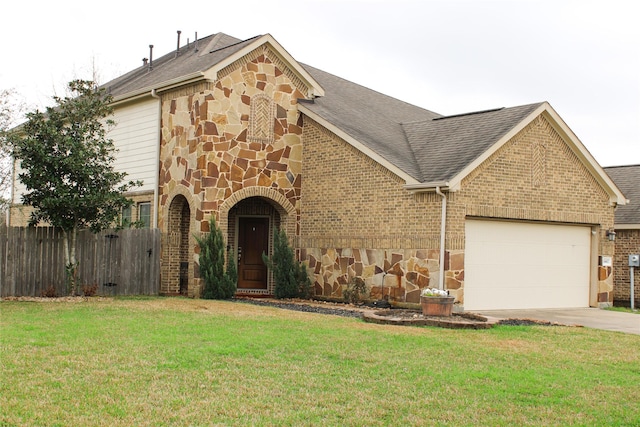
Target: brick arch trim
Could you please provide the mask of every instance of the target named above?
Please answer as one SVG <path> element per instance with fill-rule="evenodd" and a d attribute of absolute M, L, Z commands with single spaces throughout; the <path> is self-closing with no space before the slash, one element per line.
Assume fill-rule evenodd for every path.
<path fill-rule="evenodd" d="M 187 187 L 177 186 L 173 191 L 169 193 L 166 204 L 162 207 L 164 220 L 163 219 L 161 230 L 164 233 L 168 233 L 169 229 L 168 213 L 171 206 L 175 199 L 178 195 L 182 195 L 186 200 L 189 206 L 192 219 L 196 209 L 196 202 L 192 194 Z"/>
<path fill-rule="evenodd" d="M 243 200 L 252 197 L 260 197 L 272 201 L 274 206 L 280 214 L 281 226 L 290 238 L 296 236 L 296 227 L 297 211 L 290 201 L 283 195 L 279 192 L 269 187 L 247 187 L 236 192 L 223 202 L 219 209 L 219 220 L 218 224 L 226 241 L 228 234 L 228 214 L 232 207 Z"/>

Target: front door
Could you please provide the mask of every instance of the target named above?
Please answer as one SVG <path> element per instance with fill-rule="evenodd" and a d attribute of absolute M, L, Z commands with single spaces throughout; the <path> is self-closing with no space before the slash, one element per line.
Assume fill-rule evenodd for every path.
<path fill-rule="evenodd" d="M 268 254 L 269 219 L 262 217 L 239 217 L 239 224 L 238 247 L 238 289 L 267 289 L 267 268 L 262 259 L 262 253 Z"/>

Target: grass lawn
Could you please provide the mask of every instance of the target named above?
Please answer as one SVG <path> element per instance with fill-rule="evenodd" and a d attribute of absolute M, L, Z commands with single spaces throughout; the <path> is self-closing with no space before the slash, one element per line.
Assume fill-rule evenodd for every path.
<path fill-rule="evenodd" d="M 86 302 L 0 302 L 0 426 L 125 426 L 302 425 L 376 426 L 391 425 L 520 426 L 640 426 L 640 336 L 578 328 L 533 326 L 502 326 L 487 330 L 475 331 L 376 325 L 349 318 L 281 310 L 238 303 L 173 298 L 93 299 Z"/>
<path fill-rule="evenodd" d="M 612 311 L 626 312 L 627 313 L 640 314 L 640 309 L 635 307 L 633 311 L 630 307 L 610 307 L 606 309 Z"/>

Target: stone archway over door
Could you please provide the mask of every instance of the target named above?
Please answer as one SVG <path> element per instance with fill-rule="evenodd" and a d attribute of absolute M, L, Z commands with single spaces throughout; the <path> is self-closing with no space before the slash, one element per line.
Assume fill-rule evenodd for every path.
<path fill-rule="evenodd" d="M 190 267 L 189 257 L 190 253 L 190 237 L 191 209 L 185 197 L 181 195 L 177 195 L 172 201 L 169 208 L 169 214 L 168 231 L 169 237 L 167 259 L 169 264 L 168 273 L 168 293 L 175 294 L 188 295 L 189 289 Z"/>
<path fill-rule="evenodd" d="M 262 259 L 262 253 L 271 254 L 273 249 L 273 235 L 275 230 L 281 228 L 284 210 L 272 200 L 260 197 L 250 197 L 240 201 L 228 212 L 227 239 L 230 258 L 236 262 L 238 273 L 237 294 L 242 295 L 272 295 L 274 291 L 273 279 Z"/>

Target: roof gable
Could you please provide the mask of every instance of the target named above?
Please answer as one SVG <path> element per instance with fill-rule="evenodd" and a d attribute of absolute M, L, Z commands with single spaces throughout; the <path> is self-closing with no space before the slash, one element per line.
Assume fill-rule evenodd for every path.
<path fill-rule="evenodd" d="M 607 192 L 612 203 L 625 204 L 626 200 L 618 188 L 559 116 L 547 102 L 444 117 L 436 113 L 390 97 L 309 66 L 300 64 L 269 34 L 241 40 L 219 33 L 204 38 L 185 47 L 161 57 L 148 66 L 142 66 L 104 85 L 118 102 L 152 95 L 156 91 L 162 91 L 201 81 L 217 81 L 220 72 L 227 72 L 263 47 L 276 56 L 307 90 L 306 97 L 299 105 L 299 110 L 336 134 L 374 160 L 405 180 L 407 189 L 411 191 L 432 191 L 437 186 L 454 191 L 458 189 L 463 179 L 540 114 L 544 114 L 554 128 Z"/>
<path fill-rule="evenodd" d="M 178 53 L 174 51 L 159 58 L 148 65 L 144 65 L 128 73 L 109 82 L 104 85 L 114 98 L 116 102 L 142 95 L 150 94 L 152 90 L 166 90 L 194 82 L 206 80 L 215 81 L 219 71 L 239 60 L 244 56 L 264 45 L 266 45 L 297 75 L 309 90 L 307 96 L 324 96 L 324 90 L 290 54 L 270 35 L 257 36 L 246 40 L 240 40 L 222 33 L 218 33 L 204 38 L 190 44 L 180 49 Z"/>
<path fill-rule="evenodd" d="M 533 104 L 518 107 L 497 109 L 451 116 L 439 117 L 426 121 L 404 123 L 403 127 L 421 170 L 422 182 L 447 182 L 452 180 L 469 166 L 479 159 L 505 135 L 536 109 L 541 104 Z"/>
<path fill-rule="evenodd" d="M 612 204 L 622 205 L 626 203 L 625 197 L 577 137 L 548 103 L 542 103 L 487 111 L 435 119 L 428 123 L 404 125 L 409 129 L 408 135 L 414 146 L 423 149 L 429 148 L 428 152 L 420 153 L 423 163 L 425 180 L 421 184 L 404 186 L 411 191 L 427 191 L 436 187 L 445 187 L 452 191 L 458 190 L 463 179 L 479 166 L 538 116 L 542 114 L 568 146 L 607 193 Z M 435 168 L 435 173 L 426 169 L 430 166 Z M 433 153 L 432 158 L 424 154 Z"/>

